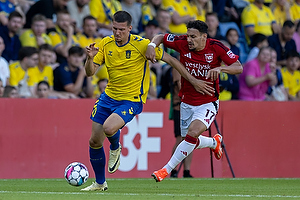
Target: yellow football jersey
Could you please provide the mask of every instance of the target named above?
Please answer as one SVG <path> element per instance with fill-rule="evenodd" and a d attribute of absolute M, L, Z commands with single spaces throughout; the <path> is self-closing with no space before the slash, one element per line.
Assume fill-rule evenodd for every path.
<path fill-rule="evenodd" d="M 294 21 L 296 21 L 300 20 L 300 5 L 295 2 L 295 4 L 294 2 L 291 8 L 291 16 Z"/>
<path fill-rule="evenodd" d="M 121 10 L 121 5 L 119 1 L 115 0 L 91 0 L 89 5 L 90 9 L 91 15 L 96 18 L 99 23 L 105 24 L 109 24 L 111 23 L 113 14 L 117 11 Z"/>
<path fill-rule="evenodd" d="M 28 86 L 34 86 L 38 81 L 37 82 L 37 77 L 33 76 L 31 76 L 29 72 L 24 70 L 21 66 L 19 61 L 18 61 L 9 65 L 10 73 L 9 82 L 11 86 L 18 87 L 20 81 L 22 81 L 25 77 L 26 76 L 26 80 Z"/>
<path fill-rule="evenodd" d="M 206 20 L 206 12 L 203 8 L 202 11 L 203 12 L 199 13 L 196 5 L 195 4 L 191 4 L 191 8 L 192 12 L 193 13 L 195 14 L 195 18 L 196 20 L 200 20 L 205 22 Z"/>
<path fill-rule="evenodd" d="M 53 31 L 49 33 L 49 36 L 52 42 L 52 46 L 55 48 L 60 45 L 62 45 L 67 41 L 67 37 L 65 33 L 63 33 L 61 29 L 57 26 L 56 27 L 56 31 Z M 72 38 L 72 46 L 79 45 L 79 43 L 75 35 L 73 35 Z"/>
<path fill-rule="evenodd" d="M 37 43 L 36 38 L 32 30 L 33 29 L 29 29 L 25 31 L 24 31 L 20 37 L 20 39 L 22 46 L 29 46 L 38 48 L 39 47 Z M 52 42 L 50 38 L 47 34 L 43 33 L 42 36 L 42 37 L 47 44 L 52 45 Z"/>
<path fill-rule="evenodd" d="M 80 33 L 79 32 L 76 36 L 80 46 L 83 48 L 85 48 L 90 45 L 90 44 L 96 42 L 94 43 L 98 43 L 103 39 L 100 37 L 88 37 L 84 34 Z"/>
<path fill-rule="evenodd" d="M 283 24 L 286 20 L 286 12 L 283 8 L 283 10 L 277 5 L 272 11 L 274 15 L 277 25 L 278 23 L 281 27 Z M 294 21 L 293 16 L 291 13 L 292 13 L 291 9 L 290 7 L 289 11 L 291 18 L 292 21 Z"/>
<path fill-rule="evenodd" d="M 163 6 L 169 11 L 172 16 L 175 10 L 179 15 L 180 16 L 190 15 L 190 16 L 195 18 L 196 17 L 191 8 L 190 4 L 188 0 L 180 0 L 179 2 L 177 1 L 163 0 L 162 3 Z M 172 23 L 169 25 L 170 31 L 171 33 L 178 34 L 185 34 L 187 30 L 186 25 L 185 23 L 180 24 L 178 25 L 174 25 L 176 24 Z"/>
<path fill-rule="evenodd" d="M 45 66 L 43 70 L 44 71 L 40 71 L 40 70 L 37 65 L 36 67 L 30 68 L 28 70 L 28 76 L 29 74 L 30 81 L 34 80 L 38 82 L 43 81 L 47 81 L 51 87 L 52 85 L 53 87 L 53 70 L 51 66 Z M 28 84 L 34 85 L 35 83 L 28 82 L 30 83 Z M 30 78 L 32 76 L 35 78 Z"/>
<path fill-rule="evenodd" d="M 269 36 L 273 34 L 271 25 L 273 24 L 271 23 L 276 23 L 275 18 L 270 8 L 266 6 L 263 6 L 260 10 L 255 4 L 251 4 L 244 8 L 244 9 L 241 15 L 241 17 L 242 23 L 244 27 L 248 27 L 253 26 L 256 33 L 260 33 Z M 247 35 L 247 41 L 250 42 L 250 41 Z"/>
<path fill-rule="evenodd" d="M 287 88 L 290 95 L 295 97 L 298 91 L 300 91 L 300 71 L 297 70 L 292 74 L 288 71 L 286 67 L 283 67 L 281 70 L 283 80 L 283 84 L 285 88 Z"/>
<path fill-rule="evenodd" d="M 94 58 L 94 64 L 101 65 L 105 62 L 109 76 L 108 80 L 109 80 L 105 91 L 108 96 L 116 100 L 127 100 L 131 101 L 136 102 L 142 101 L 144 103 L 146 102 L 150 81 L 150 72 L 148 60 L 146 59 L 145 54 L 148 45 L 150 41 L 137 35 L 130 34 L 129 40 L 126 44 L 118 47 L 113 36 L 103 38 L 101 42 L 96 46 L 99 47 L 99 51 Z M 158 60 L 163 57 L 163 51 L 160 47 L 156 47 L 156 59 Z"/>

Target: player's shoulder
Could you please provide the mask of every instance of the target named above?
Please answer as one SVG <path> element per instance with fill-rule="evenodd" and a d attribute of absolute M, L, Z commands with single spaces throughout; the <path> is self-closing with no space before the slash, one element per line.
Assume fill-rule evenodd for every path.
<path fill-rule="evenodd" d="M 151 42 L 150 41 L 150 40 L 143 37 L 139 35 L 131 34 L 130 37 L 130 42 L 137 44 L 146 45 Z"/>
<path fill-rule="evenodd" d="M 187 36 L 185 35 L 181 35 L 179 36 L 171 33 L 167 33 L 166 35 L 165 33 L 165 40 L 168 42 L 180 41 L 184 41 L 187 40 Z"/>
<path fill-rule="evenodd" d="M 215 39 L 209 38 L 207 39 L 208 41 L 209 46 L 211 46 L 213 48 L 218 48 L 219 47 L 225 50 L 226 51 L 229 49 L 220 41 Z"/>

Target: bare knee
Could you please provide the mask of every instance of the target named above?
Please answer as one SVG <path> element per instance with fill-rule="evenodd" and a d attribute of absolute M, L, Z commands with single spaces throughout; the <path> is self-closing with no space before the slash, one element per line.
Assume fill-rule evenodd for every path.
<path fill-rule="evenodd" d="M 116 132 L 116 131 L 113 127 L 109 126 L 107 126 L 103 125 L 104 132 L 107 136 L 111 136 L 115 134 Z"/>
<path fill-rule="evenodd" d="M 89 146 L 93 148 L 98 148 L 102 146 L 103 146 L 103 142 L 101 142 L 101 141 L 94 138 L 90 138 L 89 141 Z"/>

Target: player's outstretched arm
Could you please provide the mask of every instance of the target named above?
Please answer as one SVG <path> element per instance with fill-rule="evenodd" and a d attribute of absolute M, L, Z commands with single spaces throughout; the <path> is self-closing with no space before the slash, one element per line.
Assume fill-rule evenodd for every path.
<path fill-rule="evenodd" d="M 86 49 L 87 59 L 85 63 L 85 67 L 86 75 L 88 76 L 92 76 L 94 75 L 96 71 L 99 66 L 95 65 L 93 61 L 94 57 L 95 57 L 99 50 L 99 48 L 97 47 L 95 47 L 95 43 L 93 43 L 86 47 Z"/>
<path fill-rule="evenodd" d="M 183 77 L 193 85 L 196 91 L 202 94 L 206 94 L 211 96 L 213 95 L 215 91 L 213 87 L 211 86 L 212 82 L 208 82 L 201 80 L 197 79 L 191 75 L 179 61 L 175 58 L 169 55 L 168 53 L 164 52 L 164 56 L 163 56 L 162 60 L 166 62 L 177 70 L 181 75 Z"/>
<path fill-rule="evenodd" d="M 159 34 L 159 35 L 154 36 L 151 42 L 152 43 L 149 43 L 147 48 L 146 53 L 145 55 L 147 59 L 151 61 L 153 63 L 157 62 L 156 61 L 155 57 L 156 55 L 155 51 L 155 47 L 159 46 L 163 41 L 164 36 L 163 34 Z"/>
<path fill-rule="evenodd" d="M 229 74 L 238 74 L 242 73 L 243 69 L 242 65 L 238 60 L 229 66 L 223 66 L 223 65 L 219 67 L 214 68 L 209 70 L 207 74 L 206 79 L 211 79 L 213 81 L 217 80 L 221 71 L 222 72 Z"/>

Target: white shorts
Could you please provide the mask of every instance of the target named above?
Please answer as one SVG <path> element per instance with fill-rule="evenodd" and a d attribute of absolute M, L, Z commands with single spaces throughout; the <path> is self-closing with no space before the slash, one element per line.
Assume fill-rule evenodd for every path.
<path fill-rule="evenodd" d="M 193 106 L 182 102 L 180 106 L 181 124 L 181 137 L 185 137 L 188 131 L 188 129 L 192 121 L 197 120 L 195 119 L 199 120 L 205 124 L 207 128 L 208 129 L 214 120 L 218 111 L 219 107 L 219 100 L 212 102 L 198 106 Z"/>

